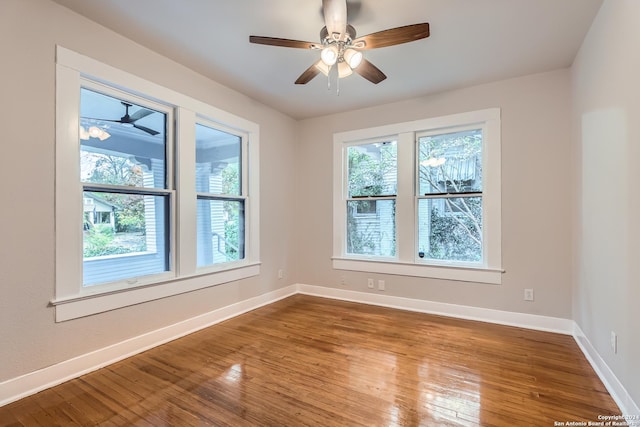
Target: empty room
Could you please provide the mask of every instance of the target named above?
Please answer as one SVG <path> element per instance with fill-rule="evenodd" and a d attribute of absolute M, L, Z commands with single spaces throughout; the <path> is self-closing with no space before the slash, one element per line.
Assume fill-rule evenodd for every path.
<path fill-rule="evenodd" d="M 640 29 L 638 0 L 270 0 L 0 0 L 2 128 L 0 237 L 0 425 L 281 426 L 640 426 L 640 227 L 635 182 L 640 182 Z"/>

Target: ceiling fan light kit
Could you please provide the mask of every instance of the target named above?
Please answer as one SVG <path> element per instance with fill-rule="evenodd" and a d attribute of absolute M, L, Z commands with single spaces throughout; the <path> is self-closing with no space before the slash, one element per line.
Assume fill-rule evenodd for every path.
<path fill-rule="evenodd" d="M 95 126 L 90 126 L 87 130 L 84 126 L 80 126 L 79 129 L 80 140 L 88 140 L 91 138 L 97 138 L 101 141 L 108 139 L 111 135 L 105 130 L 99 127 Z"/>
<path fill-rule="evenodd" d="M 377 84 L 386 79 L 386 75 L 374 65 L 365 59 L 362 50 L 392 46 L 422 39 L 429 36 L 429 23 L 414 24 L 385 30 L 357 38 L 355 28 L 347 23 L 347 5 L 346 0 L 323 0 L 322 5 L 325 25 L 320 32 L 320 44 L 309 42 L 288 39 L 258 36 L 250 36 L 249 41 L 256 44 L 316 50 L 321 50 L 320 59 L 301 74 L 295 82 L 297 84 L 305 84 L 321 73 L 328 77 L 336 64 L 338 79 L 351 75 L 354 71 L 372 83 Z"/>

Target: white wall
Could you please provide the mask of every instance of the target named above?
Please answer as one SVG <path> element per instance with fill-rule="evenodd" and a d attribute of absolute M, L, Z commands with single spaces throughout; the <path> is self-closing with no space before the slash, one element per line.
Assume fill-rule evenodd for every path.
<path fill-rule="evenodd" d="M 1 0 L 0 5 L 0 51 L 2 58 L 0 77 L 0 122 L 2 126 L 0 168 L 0 382 L 186 319 L 291 284 L 293 236 L 293 169 L 286 166 L 294 163 L 295 122 L 286 116 L 193 72 L 47 0 Z M 47 306 L 54 294 L 54 121 L 55 47 L 56 43 L 70 49 L 172 89 L 259 124 L 261 133 L 261 245 L 262 263 L 260 276 L 237 283 L 231 283 L 63 323 L 54 323 L 54 309 Z M 276 271 L 285 268 L 285 279 L 278 280 Z"/>
<path fill-rule="evenodd" d="M 575 282 L 573 298 L 574 318 L 589 340 L 626 389 L 635 402 L 640 402 L 640 317 L 638 308 L 640 297 L 640 234 L 638 186 L 640 182 L 640 30 L 637 22 L 640 15 L 640 3 L 636 0 L 605 0 L 572 67 L 574 144 L 576 164 L 574 214 L 577 220 L 574 228 L 575 260 Z M 610 331 L 618 333 L 618 351 L 615 355 L 610 345 Z"/>
<path fill-rule="evenodd" d="M 571 227 L 569 189 L 571 161 L 570 126 L 570 75 L 568 69 L 497 82 L 341 114 L 300 121 L 297 163 L 297 249 L 297 277 L 301 283 L 369 292 L 366 277 L 386 278 L 386 295 L 390 295 L 571 319 Z M 334 270 L 331 265 L 332 243 L 332 201 L 332 163 L 333 133 L 470 111 L 499 106 L 502 110 L 502 247 L 504 275 L 502 285 L 493 285 L 373 274 Z M 534 288 L 535 302 L 523 302 L 524 288 Z M 341 276 L 345 277 L 347 286 L 339 284 Z"/>

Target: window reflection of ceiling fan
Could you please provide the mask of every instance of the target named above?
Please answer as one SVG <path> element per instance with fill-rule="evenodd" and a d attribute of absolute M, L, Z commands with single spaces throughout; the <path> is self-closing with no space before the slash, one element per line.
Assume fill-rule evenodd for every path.
<path fill-rule="evenodd" d="M 325 24 L 320 33 L 320 43 L 309 42 L 280 38 L 257 36 L 250 36 L 250 43 L 294 48 L 311 49 L 321 50 L 321 58 L 300 75 L 295 84 L 306 84 L 321 72 L 328 76 L 332 67 L 336 64 L 339 78 L 346 77 L 354 71 L 373 83 L 377 84 L 386 79 L 386 75 L 370 62 L 363 58 L 362 50 L 386 47 L 409 42 L 429 37 L 429 23 L 421 23 L 394 28 L 374 33 L 356 39 L 356 29 L 347 23 L 347 0 L 323 0 L 322 4 Z"/>
<path fill-rule="evenodd" d="M 132 104 L 122 101 L 121 102 L 125 107 L 125 114 L 119 120 L 98 118 L 93 118 L 89 120 L 95 120 L 107 122 L 120 123 L 125 126 L 133 127 L 137 129 L 141 130 L 153 136 L 158 135 L 160 132 L 138 124 L 136 122 L 141 119 L 149 115 L 154 113 L 154 111 L 143 108 L 130 115 L 129 112 L 129 108 L 133 106 Z"/>

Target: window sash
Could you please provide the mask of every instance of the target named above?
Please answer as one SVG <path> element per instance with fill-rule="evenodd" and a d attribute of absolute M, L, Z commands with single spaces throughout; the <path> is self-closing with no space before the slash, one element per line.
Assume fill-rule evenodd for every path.
<path fill-rule="evenodd" d="M 361 256 L 387 258 L 396 256 L 396 203 L 395 197 L 359 198 L 346 201 L 346 245 L 345 253 L 354 256 Z M 357 212 L 357 204 L 364 201 L 376 201 L 376 211 L 371 214 L 362 214 Z"/>
<path fill-rule="evenodd" d="M 100 106 L 105 102 L 123 102 L 137 105 L 164 114 L 163 129 L 160 188 L 155 181 L 149 188 L 143 185 L 122 185 L 94 182 L 78 177 L 84 195 L 89 192 L 93 193 L 150 196 L 150 200 L 144 200 L 145 220 L 151 220 L 145 226 L 145 250 L 143 251 L 93 257 L 84 257 L 84 247 L 92 231 L 83 233 L 82 280 L 82 287 L 96 291 L 113 286 L 136 286 L 141 281 L 145 283 L 160 279 L 168 274 L 175 274 L 175 262 L 171 257 L 175 252 L 172 232 L 175 228 L 175 218 L 172 207 L 174 198 L 173 181 L 173 109 L 162 104 L 148 100 L 140 96 L 81 77 L 79 91 L 86 90 L 105 96 L 100 98 Z M 107 246 L 107 240 L 114 238 L 100 233 L 93 241 Z M 79 145 L 78 160 L 81 158 L 85 144 L 81 141 Z M 133 156 L 132 152 L 124 151 L 119 157 Z M 145 134 L 141 131 L 140 144 L 145 143 Z M 102 143 L 109 148 L 109 138 Z M 92 106 L 81 104 L 81 108 L 88 108 Z M 82 120 L 79 110 L 78 121 Z"/>
<path fill-rule="evenodd" d="M 197 117 L 195 125 L 196 127 L 196 136 L 198 132 L 198 127 L 203 128 L 216 133 L 225 134 L 238 139 L 238 186 L 237 191 L 226 193 L 222 190 L 218 192 L 204 192 L 196 186 L 196 191 L 200 194 L 207 194 L 221 196 L 246 196 L 248 188 L 246 184 L 248 183 L 247 174 L 248 174 L 247 149 L 247 145 L 248 139 L 246 134 L 230 128 L 202 117 Z M 194 149 L 204 149 L 198 147 L 197 141 Z M 198 156 L 196 153 L 196 168 L 197 166 Z"/>
<path fill-rule="evenodd" d="M 213 218 L 210 210 L 206 212 L 200 212 L 201 203 L 198 203 L 197 212 L 198 227 L 208 225 L 210 229 L 204 230 L 198 230 L 197 253 L 198 261 L 197 265 L 199 269 L 206 269 L 212 267 L 217 267 L 227 264 L 240 262 L 245 259 L 246 235 L 245 227 L 246 221 L 245 213 L 246 209 L 245 198 L 241 197 L 224 197 L 198 194 L 196 201 L 223 202 L 223 206 L 217 207 L 223 211 L 218 213 L 222 216 Z M 237 233 L 237 242 L 233 241 L 233 237 L 226 236 L 227 224 L 233 226 L 233 222 L 227 222 L 224 202 L 229 202 L 233 205 L 238 204 L 237 225 L 228 231 L 232 233 Z M 227 251 L 227 245 L 231 250 L 231 256 L 234 251 L 238 254 L 231 258 Z M 215 237 L 216 245 L 212 244 Z"/>
<path fill-rule="evenodd" d="M 484 240 L 482 206 L 482 196 L 477 197 L 430 197 L 418 199 L 416 210 L 416 250 L 417 255 L 416 262 L 437 265 L 458 264 L 483 265 Z M 447 201 L 451 201 L 455 205 L 456 201 L 467 199 L 468 203 L 463 210 L 457 211 L 447 210 Z M 479 205 L 480 212 L 476 210 L 479 206 L 473 206 L 474 202 Z M 439 223 L 432 222 L 435 215 Z M 442 212 L 437 208 L 442 207 Z M 481 216 L 478 221 L 477 215 Z"/>
<path fill-rule="evenodd" d="M 398 179 L 397 136 L 391 135 L 382 137 L 350 142 L 343 146 L 341 161 L 344 165 L 344 176 L 342 192 L 345 196 L 342 202 L 344 209 L 344 230 L 345 236 L 342 252 L 350 257 L 362 257 L 374 259 L 396 259 L 398 254 L 397 247 L 397 219 L 396 215 L 397 205 L 397 193 Z M 394 191 L 386 187 L 387 182 L 381 183 L 383 190 L 379 194 L 365 195 L 351 195 L 351 189 L 350 152 L 355 147 L 365 147 L 368 146 L 377 146 L 380 150 L 381 156 L 383 146 L 394 146 L 396 151 L 395 174 L 393 181 Z M 392 202 L 393 220 L 391 224 L 380 217 L 382 211 L 378 209 L 372 214 L 349 212 L 350 206 L 362 201 L 382 201 L 385 207 L 387 201 Z M 366 233 L 358 233 L 357 228 L 359 224 L 366 229 Z M 353 238 L 362 239 L 367 239 L 367 241 L 361 241 L 358 245 L 354 245 Z M 383 241 L 385 236 L 393 242 L 391 243 Z M 361 247 L 360 251 L 353 249 L 356 247 Z M 374 216 L 377 221 L 371 221 Z"/>
<path fill-rule="evenodd" d="M 80 88 L 84 88 L 101 94 L 134 104 L 165 114 L 165 127 L 164 131 L 165 135 L 164 148 L 164 187 L 153 187 L 172 191 L 175 187 L 175 163 L 174 158 L 175 146 L 174 133 L 175 111 L 171 106 L 159 103 L 135 94 L 130 91 L 121 90 L 112 85 L 80 76 Z M 109 185 L 85 181 L 81 181 L 87 185 Z M 147 189 L 150 187 L 139 187 Z"/>

